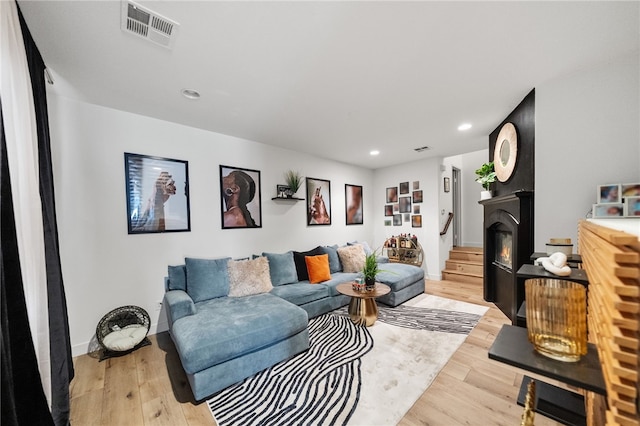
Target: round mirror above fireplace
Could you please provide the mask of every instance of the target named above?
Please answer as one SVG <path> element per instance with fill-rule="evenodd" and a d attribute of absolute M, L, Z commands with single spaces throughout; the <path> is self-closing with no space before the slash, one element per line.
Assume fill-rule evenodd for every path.
<path fill-rule="evenodd" d="M 507 123 L 502 126 L 497 138 L 494 150 L 494 166 L 497 179 L 501 182 L 506 182 L 511 176 L 515 168 L 518 151 L 516 127 L 511 123 Z"/>

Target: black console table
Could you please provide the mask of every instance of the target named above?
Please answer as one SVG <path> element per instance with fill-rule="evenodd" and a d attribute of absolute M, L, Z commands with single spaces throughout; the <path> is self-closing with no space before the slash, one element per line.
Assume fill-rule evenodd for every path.
<path fill-rule="evenodd" d="M 560 381 L 564 383 L 601 394 L 606 396 L 606 388 L 596 347 L 592 344 L 588 344 L 588 353 L 577 362 L 564 362 L 551 359 L 538 353 L 529 341 L 526 328 L 508 325 L 503 326 L 488 353 L 489 358 Z M 582 396 L 574 393 L 536 380 L 536 412 L 568 425 L 586 425 L 586 418 Z M 529 379 L 526 375 L 520 390 L 518 404 L 523 405 Z"/>

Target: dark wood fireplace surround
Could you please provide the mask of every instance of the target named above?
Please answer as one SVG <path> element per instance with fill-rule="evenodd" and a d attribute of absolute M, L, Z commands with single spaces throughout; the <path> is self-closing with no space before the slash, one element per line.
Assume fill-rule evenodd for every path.
<path fill-rule="evenodd" d="M 530 257 L 534 250 L 534 154 L 535 132 L 535 90 L 532 90 L 513 111 L 489 136 L 489 161 L 494 161 L 494 151 L 500 130 L 505 123 L 513 123 L 517 133 L 517 148 L 518 154 L 514 171 L 506 182 L 497 182 L 493 184 L 493 199 L 480 201 L 484 208 L 484 300 L 493 302 L 516 325 L 517 310 L 524 300 L 524 292 L 518 288 L 516 273 L 521 266 L 530 262 Z M 504 231 L 512 233 L 511 269 L 495 260 L 497 239 L 496 231 Z"/>

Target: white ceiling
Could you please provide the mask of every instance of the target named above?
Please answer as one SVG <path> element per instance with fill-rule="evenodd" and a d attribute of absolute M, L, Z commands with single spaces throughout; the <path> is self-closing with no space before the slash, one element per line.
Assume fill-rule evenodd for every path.
<path fill-rule="evenodd" d="M 170 50 L 120 30 L 120 1 L 19 1 L 20 8 L 55 82 L 52 90 L 61 95 L 104 106 L 320 156 L 373 169 L 434 156 L 448 156 L 488 148 L 488 136 L 531 89 L 547 81 L 633 53 L 639 49 L 640 4 L 636 2 L 276 2 L 139 1 L 142 6 L 180 24 L 174 47 Z M 188 100 L 179 94 L 184 87 L 198 90 L 202 96 L 198 101 Z M 466 121 L 474 125 L 468 132 L 459 132 L 456 127 Z M 413 150 L 426 145 L 433 149 L 420 153 Z M 368 156 L 371 149 L 381 150 L 379 157 Z"/>

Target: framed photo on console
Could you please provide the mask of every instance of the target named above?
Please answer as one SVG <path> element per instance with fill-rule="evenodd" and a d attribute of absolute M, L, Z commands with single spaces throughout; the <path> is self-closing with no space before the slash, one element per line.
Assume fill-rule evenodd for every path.
<path fill-rule="evenodd" d="M 176 232 L 185 232 L 190 230 L 189 186 L 188 177 L 188 162 L 180 160 L 130 153 L 124 153 L 127 211 L 128 234 Z"/>
<path fill-rule="evenodd" d="M 331 204 L 330 181 L 328 180 L 312 178 L 306 177 L 306 184 L 307 206 L 307 226 L 320 225 L 331 225 Z"/>
<path fill-rule="evenodd" d="M 220 165 L 221 222 L 222 229 L 251 228 L 262 228 L 261 215 L 261 184 L 260 171 L 256 170 Z"/>
<path fill-rule="evenodd" d="M 602 204 L 594 204 L 592 212 L 594 218 L 604 218 L 623 217 L 624 208 L 624 204 L 620 203 L 604 203 Z"/>

